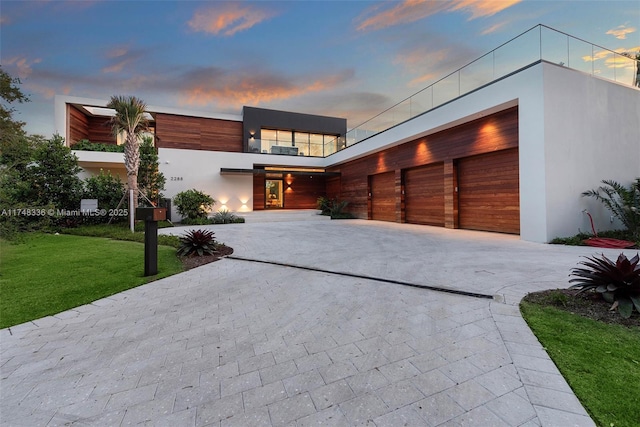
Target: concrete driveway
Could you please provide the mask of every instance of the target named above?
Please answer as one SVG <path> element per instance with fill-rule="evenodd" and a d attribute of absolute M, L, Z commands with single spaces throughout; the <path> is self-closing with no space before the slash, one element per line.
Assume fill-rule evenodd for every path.
<path fill-rule="evenodd" d="M 293 216 L 248 215 L 248 223 L 212 226 L 217 238 L 235 249 L 233 257 L 133 289 L 73 310 L 1 331 L 0 421 L 3 426 L 103 425 L 196 426 L 547 426 L 594 425 L 519 314 L 517 301 L 529 291 L 567 286 L 568 273 L 581 256 L 602 252 L 593 248 L 563 247 L 522 242 L 515 236 L 358 220 L 334 221 L 299 213 Z M 430 288 L 454 290 L 463 294 L 435 291 Z M 177 228 L 161 232 L 181 233 L 185 230 Z M 604 253 L 617 257 L 618 250 Z"/>

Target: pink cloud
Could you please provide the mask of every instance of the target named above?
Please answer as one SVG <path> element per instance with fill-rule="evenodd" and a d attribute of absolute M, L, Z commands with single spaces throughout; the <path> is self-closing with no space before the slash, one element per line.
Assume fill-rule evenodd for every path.
<path fill-rule="evenodd" d="M 351 73 L 349 72 L 326 76 L 322 76 L 307 82 L 296 83 L 288 79 L 266 74 L 258 74 L 254 75 L 231 73 L 226 73 L 214 69 L 210 70 L 201 70 L 190 74 L 191 83 L 188 87 L 182 88 L 179 102 L 183 105 L 200 106 L 215 104 L 219 106 L 234 107 L 245 105 L 258 105 L 276 100 L 287 99 L 315 92 L 320 92 L 334 88 L 350 78 Z"/>
<path fill-rule="evenodd" d="M 193 30 L 219 35 L 230 36 L 240 31 L 246 30 L 274 16 L 274 12 L 269 11 L 237 3 L 219 3 L 214 6 L 206 9 L 199 9 L 188 23 L 189 27 Z"/>
<path fill-rule="evenodd" d="M 3 61 L 3 64 L 7 66 L 14 66 L 16 69 L 18 77 L 22 79 L 27 78 L 33 72 L 32 65 L 35 64 L 40 63 L 42 60 L 38 58 L 31 60 L 25 57 L 12 57 Z"/>
<path fill-rule="evenodd" d="M 463 10 L 471 13 L 469 20 L 494 15 L 520 2 L 522 0 L 457 0 L 451 10 Z"/>
<path fill-rule="evenodd" d="M 368 10 L 355 21 L 360 21 L 356 28 L 361 31 L 376 30 L 402 24 L 414 22 L 436 14 L 442 12 L 464 11 L 471 14 L 470 20 L 482 17 L 491 16 L 520 2 L 522 0 L 452 0 L 448 1 L 430 0 L 405 0 L 399 3 L 390 3 L 394 5 L 389 8 L 377 6 Z"/>

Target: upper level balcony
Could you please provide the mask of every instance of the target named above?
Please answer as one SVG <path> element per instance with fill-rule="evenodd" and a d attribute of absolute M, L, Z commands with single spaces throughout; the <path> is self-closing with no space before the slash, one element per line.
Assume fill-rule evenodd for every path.
<path fill-rule="evenodd" d="M 334 146 L 324 150 L 322 155 L 327 156 L 358 143 L 479 89 L 524 69 L 543 61 L 552 63 L 631 87 L 640 88 L 640 63 L 636 52 L 616 52 L 540 24 L 521 34 L 416 93 L 348 131 L 345 136 Z"/>
<path fill-rule="evenodd" d="M 298 140 L 294 141 L 283 141 L 267 139 L 256 139 L 251 137 L 248 142 L 249 152 L 255 153 L 284 155 L 295 156 L 322 157 L 326 157 L 344 148 L 345 148 L 345 139 L 340 137 L 327 137 L 326 134 L 324 139 L 316 142 L 309 139 L 302 141 Z"/>

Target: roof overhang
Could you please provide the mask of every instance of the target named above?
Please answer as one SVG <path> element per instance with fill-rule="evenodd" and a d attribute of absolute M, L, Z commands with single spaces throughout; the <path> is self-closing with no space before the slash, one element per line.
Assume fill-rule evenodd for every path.
<path fill-rule="evenodd" d="M 321 169 L 312 169 L 306 170 L 302 168 L 280 168 L 271 167 L 267 168 L 256 168 L 252 169 L 234 168 L 220 168 L 220 175 L 255 175 L 278 174 L 308 176 L 322 176 L 327 177 L 340 176 L 340 172 L 328 172 Z"/>

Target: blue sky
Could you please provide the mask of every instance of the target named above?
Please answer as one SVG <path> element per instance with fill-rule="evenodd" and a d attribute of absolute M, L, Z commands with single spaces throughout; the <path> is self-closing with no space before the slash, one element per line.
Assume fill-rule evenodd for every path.
<path fill-rule="evenodd" d="M 396 1 L 166 1 L 22 1 L 2 0 L 0 7 L 0 61 L 4 70 L 21 79 L 23 92 L 29 94 L 32 102 L 18 106 L 17 119 L 27 122 L 27 131 L 48 136 L 54 133 L 54 94 L 106 99 L 113 95 L 136 95 L 151 105 L 198 111 L 239 114 L 243 105 L 346 117 L 351 127 L 356 125 L 539 23 L 616 51 L 640 51 L 640 5 L 639 1 L 418 0 Z"/>

